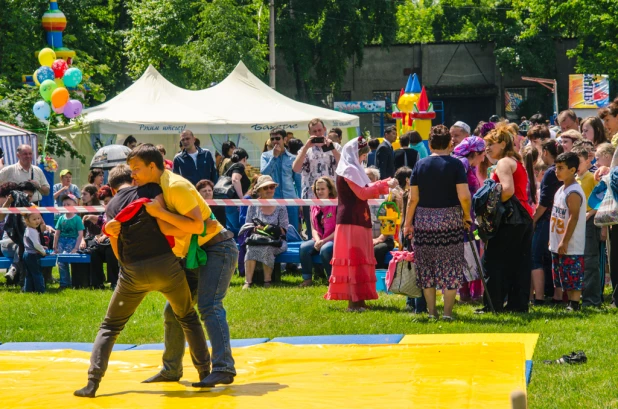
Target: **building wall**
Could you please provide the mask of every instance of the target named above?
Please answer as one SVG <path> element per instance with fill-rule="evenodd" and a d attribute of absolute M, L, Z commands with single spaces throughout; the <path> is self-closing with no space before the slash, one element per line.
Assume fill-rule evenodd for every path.
<path fill-rule="evenodd" d="M 520 75 L 503 76 L 497 68 L 493 44 L 483 46 L 479 43 L 442 43 L 432 44 L 394 45 L 387 49 L 376 46 L 365 47 L 363 64 L 360 68 L 355 66 L 355 61 L 351 59 L 341 91 L 353 100 L 373 100 L 377 91 L 394 91 L 393 98 L 398 97 L 398 91 L 405 86 L 409 74 L 414 72 L 418 75 L 422 85 L 426 86 L 429 99 L 444 106 L 444 114 L 438 116 L 434 122 L 450 125 L 456 120 L 464 120 L 473 128 L 480 119 L 487 121 L 492 114 L 505 115 L 505 88 L 530 88 L 541 87 L 533 83 L 522 81 Z M 558 75 L 559 95 L 562 108 L 566 107 L 566 97 L 568 93 L 568 75 L 574 72 L 574 61 L 567 58 L 566 51 L 575 47 L 576 40 L 556 41 L 556 63 Z M 294 78 L 287 68 L 282 54 L 277 57 L 277 90 L 292 98 L 297 96 Z M 379 126 L 375 126 L 376 118 L 368 114 L 360 114 L 361 129 L 369 129 L 375 135 L 379 134 Z"/>

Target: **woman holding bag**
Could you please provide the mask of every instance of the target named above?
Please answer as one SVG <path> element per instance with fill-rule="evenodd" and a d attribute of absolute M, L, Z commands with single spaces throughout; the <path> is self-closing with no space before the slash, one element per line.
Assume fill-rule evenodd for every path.
<path fill-rule="evenodd" d="M 233 195 L 228 198 L 235 199 L 239 199 L 243 198 L 249 189 L 251 183 L 245 171 L 248 159 L 248 153 L 242 148 L 238 148 L 234 150 L 230 159 L 231 165 L 222 176 L 231 178 L 231 185 L 233 189 Z M 240 229 L 239 214 L 239 206 L 225 206 L 226 220 L 227 218 L 226 228 L 234 233 L 235 237 L 237 237 Z"/>

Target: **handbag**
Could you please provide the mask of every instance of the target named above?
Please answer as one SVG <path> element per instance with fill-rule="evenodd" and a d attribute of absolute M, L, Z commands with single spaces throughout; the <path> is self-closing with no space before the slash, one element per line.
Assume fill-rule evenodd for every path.
<path fill-rule="evenodd" d="M 389 275 L 394 268 L 394 273 L 391 281 L 387 275 L 387 285 L 388 291 L 397 294 L 405 295 L 412 298 L 419 298 L 423 295 L 422 291 L 418 285 L 417 278 L 417 274 L 414 262 L 414 253 L 411 251 L 394 251 L 390 253 L 393 255 L 393 259 L 389 263 Z"/>
<path fill-rule="evenodd" d="M 234 163 L 222 176 L 220 176 L 213 189 L 213 197 L 216 199 L 233 199 L 237 198 L 237 194 L 232 182 L 231 171 L 235 165 Z"/>
<path fill-rule="evenodd" d="M 282 234 L 279 225 L 267 224 L 254 217 L 253 222 L 256 227 L 255 231 L 256 232 L 250 235 L 246 243 L 247 245 L 258 246 L 268 246 L 280 248 L 283 244 L 283 240 L 285 240 L 285 235 Z"/>
<path fill-rule="evenodd" d="M 480 279 L 480 272 L 477 265 L 476 260 L 480 258 L 477 247 L 475 241 L 469 241 L 474 236 L 468 232 L 467 236 L 468 238 L 468 242 L 464 247 L 464 256 L 466 264 L 466 268 L 464 270 L 464 275 L 467 282 L 471 282 Z"/>
<path fill-rule="evenodd" d="M 599 227 L 614 225 L 618 224 L 618 202 L 616 202 L 608 175 L 603 177 L 603 182 L 607 185 L 607 189 L 602 201 L 601 202 L 594 218 L 594 224 Z"/>

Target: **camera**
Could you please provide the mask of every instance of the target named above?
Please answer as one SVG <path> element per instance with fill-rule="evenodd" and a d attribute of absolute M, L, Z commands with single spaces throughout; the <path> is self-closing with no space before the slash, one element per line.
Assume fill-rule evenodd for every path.
<path fill-rule="evenodd" d="M 325 139 L 324 137 L 312 137 L 311 139 L 312 143 L 316 144 L 319 143 L 324 143 Z"/>
<path fill-rule="evenodd" d="M 329 144 L 331 145 L 326 145 L 326 144 L 322 146 L 322 150 L 323 152 L 327 152 L 335 149 L 335 147 L 333 143 Z"/>

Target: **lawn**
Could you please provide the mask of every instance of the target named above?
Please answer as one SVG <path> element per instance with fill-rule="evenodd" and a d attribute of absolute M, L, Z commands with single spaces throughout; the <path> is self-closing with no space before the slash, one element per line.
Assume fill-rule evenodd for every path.
<path fill-rule="evenodd" d="M 455 310 L 456 320 L 452 323 L 428 322 L 425 316 L 417 316 L 403 311 L 405 298 L 394 295 L 381 295 L 379 300 L 372 303 L 372 310 L 362 313 L 345 313 L 345 303 L 325 301 L 322 297 L 326 290 L 325 284 L 303 289 L 296 288 L 302 279 L 296 276 L 283 276 L 283 283 L 270 289 L 254 288 L 248 291 L 241 291 L 242 279 L 235 277 L 225 302 L 233 338 L 265 337 L 334 334 L 365 334 L 388 333 L 418 334 L 423 333 L 522 332 L 541 333 L 534 356 L 533 377 L 528 389 L 530 408 L 618 408 L 618 350 L 618 310 L 603 309 L 572 313 L 550 307 L 537 307 L 530 314 L 488 315 L 473 315 L 474 306 L 458 305 Z M 45 295 L 21 294 L 15 289 L 2 286 L 0 290 L 0 341 L 60 341 L 93 342 L 99 324 L 104 315 L 111 294 L 111 290 L 68 290 L 60 292 L 52 287 Z M 160 294 L 153 293 L 146 298 L 118 339 L 119 343 L 144 343 L 163 342 L 162 310 L 164 299 Z M 547 366 L 541 362 L 546 359 L 554 359 L 574 350 L 585 350 L 589 363 L 579 366 Z"/>

